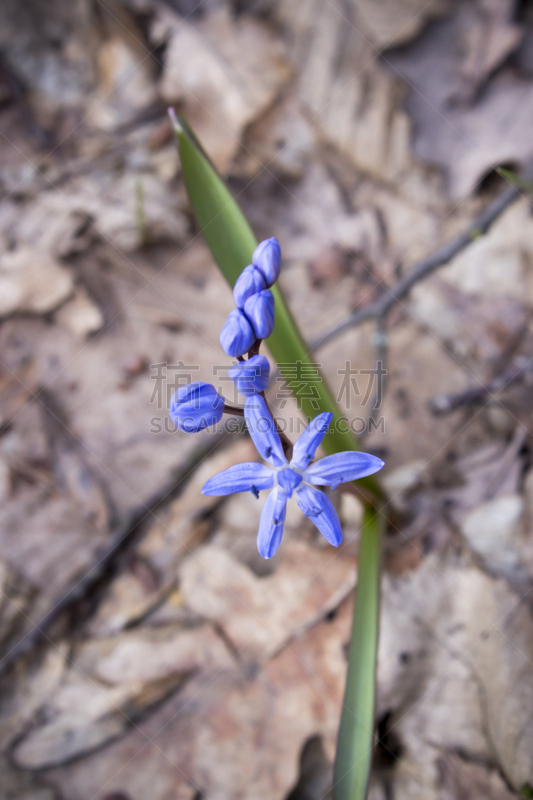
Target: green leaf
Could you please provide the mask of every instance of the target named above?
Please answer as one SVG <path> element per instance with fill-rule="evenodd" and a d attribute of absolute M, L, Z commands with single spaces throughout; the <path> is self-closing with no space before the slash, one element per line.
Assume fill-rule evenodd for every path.
<path fill-rule="evenodd" d="M 347 683 L 337 750 L 335 800 L 362 800 L 366 797 L 373 742 L 374 722 L 376 656 L 378 633 L 380 573 L 381 518 L 370 501 L 366 505 L 360 546 L 358 587 L 355 600 L 353 628 Z M 216 261 L 232 287 L 244 268 L 250 263 L 257 241 L 239 206 L 219 176 L 186 122 L 171 114 L 178 141 L 185 183 L 194 214 Z M 358 448 L 346 420 L 342 418 L 328 386 L 301 335 L 279 288 L 275 286 L 276 319 L 274 332 L 266 343 L 282 375 L 290 382 L 295 363 L 300 365 L 300 370 L 307 368 L 305 397 L 298 397 L 303 411 L 309 419 L 322 412 L 332 412 L 334 416 L 332 427 L 323 441 L 324 450 L 329 454 Z M 377 483 L 372 476 L 357 482 L 367 490 L 373 503 L 380 495 Z"/>
<path fill-rule="evenodd" d="M 185 183 L 194 214 L 216 262 L 232 287 L 244 268 L 251 263 L 253 252 L 258 243 L 239 206 L 219 176 L 188 125 L 184 120 L 172 114 L 174 128 L 178 141 Z M 294 379 L 294 364 L 298 365 L 298 378 L 307 383 L 306 392 L 300 392 L 298 399 L 305 415 L 309 419 L 322 412 L 330 412 L 334 414 L 332 426 L 322 445 L 328 454 L 358 448 L 356 441 L 349 428 L 348 421 L 342 418 L 329 388 L 301 335 L 278 286 L 272 288 L 275 297 L 276 319 L 274 332 L 266 343 L 282 375 L 289 381 Z M 377 494 L 377 484 L 371 476 L 359 482 L 368 490 Z"/>

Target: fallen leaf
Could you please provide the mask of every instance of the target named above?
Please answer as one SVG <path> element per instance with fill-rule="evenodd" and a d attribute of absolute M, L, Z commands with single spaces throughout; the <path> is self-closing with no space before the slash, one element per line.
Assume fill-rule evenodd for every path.
<path fill-rule="evenodd" d="M 56 260 L 40 250 L 22 247 L 18 250 L 3 253 L 0 257 L 0 316 L 6 316 L 16 312 L 45 313 L 54 309 L 71 294 L 73 287 L 73 280 L 69 271 Z"/>
<path fill-rule="evenodd" d="M 180 590 L 185 603 L 193 610 L 220 626 L 243 658 L 261 661 L 282 650 L 288 641 L 302 633 L 338 606 L 354 585 L 353 561 L 327 551 L 314 551 L 302 543 L 293 542 L 284 544 L 283 558 L 274 574 L 259 578 L 245 566 L 237 562 L 224 550 L 211 544 L 195 551 L 184 563 L 180 571 Z"/>
<path fill-rule="evenodd" d="M 217 168 L 224 174 L 228 169 L 239 147 L 244 128 L 272 103 L 281 87 L 290 76 L 283 49 L 265 25 L 244 16 L 232 23 L 227 11 L 221 10 L 196 23 L 174 16 L 161 83 L 161 92 L 166 102 L 183 101 L 185 114 Z"/>

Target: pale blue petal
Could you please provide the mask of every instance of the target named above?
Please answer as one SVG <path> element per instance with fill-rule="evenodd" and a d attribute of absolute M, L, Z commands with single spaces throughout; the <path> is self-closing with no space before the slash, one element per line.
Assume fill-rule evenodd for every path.
<path fill-rule="evenodd" d="M 255 493 L 261 490 L 271 488 L 275 482 L 275 474 L 273 470 L 266 466 L 256 462 L 244 462 L 232 466 L 210 478 L 203 486 L 202 493 L 209 496 L 220 496 L 239 492 L 250 491 Z"/>
<path fill-rule="evenodd" d="M 347 451 L 325 457 L 319 460 L 307 468 L 304 479 L 309 483 L 316 485 L 330 485 L 333 490 L 342 483 L 362 478 L 377 472 L 384 466 L 384 461 L 372 455 L 356 451 Z"/>
<path fill-rule="evenodd" d="M 286 510 L 287 496 L 281 487 L 277 486 L 269 495 L 266 500 L 262 510 L 257 541 L 257 545 L 260 555 L 267 559 L 271 558 L 277 551 L 281 542 L 286 514 Z"/>
<path fill-rule="evenodd" d="M 264 399 L 259 395 L 255 395 L 245 400 L 244 413 L 247 427 L 256 448 L 260 455 L 274 466 L 278 467 L 288 463 L 284 453 L 280 438 Z"/>
<path fill-rule="evenodd" d="M 336 512 L 333 505 L 329 499 L 324 493 L 309 486 L 304 485 L 296 490 L 295 495 L 299 506 L 302 511 L 316 526 L 329 543 L 335 547 L 339 546 L 343 538 L 341 526 Z"/>
<path fill-rule="evenodd" d="M 277 281 L 280 271 L 280 244 L 275 236 L 261 242 L 254 251 L 252 260 L 254 265 L 261 271 L 265 278 L 267 286 L 271 286 Z"/>
<path fill-rule="evenodd" d="M 304 469 L 308 466 L 309 462 L 314 458 L 316 450 L 322 441 L 326 432 L 330 425 L 334 415 L 328 411 L 320 414 L 312 420 L 309 423 L 295 444 L 293 450 L 293 455 L 290 463 L 297 468 Z"/>

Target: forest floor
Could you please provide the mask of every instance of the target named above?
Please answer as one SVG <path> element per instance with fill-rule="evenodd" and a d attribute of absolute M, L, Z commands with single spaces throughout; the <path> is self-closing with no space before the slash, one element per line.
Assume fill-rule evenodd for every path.
<path fill-rule="evenodd" d="M 171 103 L 185 115 L 244 209 L 259 239 L 276 235 L 282 246 L 281 288 L 335 395 L 366 449 L 387 461 L 380 476 L 392 514 L 385 544 L 378 678 L 377 739 L 370 800 L 496 800 L 533 796 L 533 326 L 533 223 L 528 181 L 517 185 L 496 167 L 528 175 L 533 159 L 533 3 L 507 0 L 238 0 L 82 0 L 4 1 L 0 8 L 0 478 L 1 800 L 324 800 L 331 797 L 332 763 L 343 692 L 362 505 L 350 492 L 333 494 L 346 535 L 340 548 L 333 550 L 296 508 L 289 507 L 284 543 L 272 561 L 262 561 L 254 544 L 262 500 L 241 494 L 222 500 L 201 496 L 202 482 L 227 465 L 257 457 L 245 433 L 181 434 L 168 420 L 168 400 L 175 387 L 191 380 L 208 380 L 234 401 L 219 334 L 233 299 L 191 217 L 166 108 Z M 269 399 L 291 434 L 300 418 L 297 385 L 272 380 Z M 387 373 L 378 399 L 378 362 Z"/>

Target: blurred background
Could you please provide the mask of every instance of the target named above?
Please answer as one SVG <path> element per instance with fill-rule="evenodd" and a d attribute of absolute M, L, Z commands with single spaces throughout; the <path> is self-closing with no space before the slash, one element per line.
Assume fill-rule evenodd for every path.
<path fill-rule="evenodd" d="M 199 494 L 204 480 L 230 464 L 256 457 L 247 437 L 221 429 L 191 436 L 176 431 L 166 415 L 171 392 L 182 383 L 205 379 L 236 402 L 218 336 L 233 299 L 191 217 L 166 107 L 183 112 L 241 204 L 259 239 L 277 235 L 283 254 L 281 286 L 331 388 L 366 449 L 387 460 L 382 480 L 393 513 L 385 544 L 376 741 L 370 800 L 504 800 L 533 797 L 533 472 L 531 468 L 533 385 L 533 226 L 530 203 L 533 150 L 533 3 L 521 0 L 116 0 L 4 0 L 0 7 L 0 587 L 2 800 L 327 800 L 345 673 L 362 505 L 352 493 L 334 493 L 346 540 L 333 551 L 295 507 L 289 510 L 283 547 L 268 563 L 256 554 L 255 540 L 261 502 L 241 494 L 222 501 Z M 279 416 L 296 424 L 305 383 L 296 371 L 292 385 L 273 379 L 269 397 Z"/>

